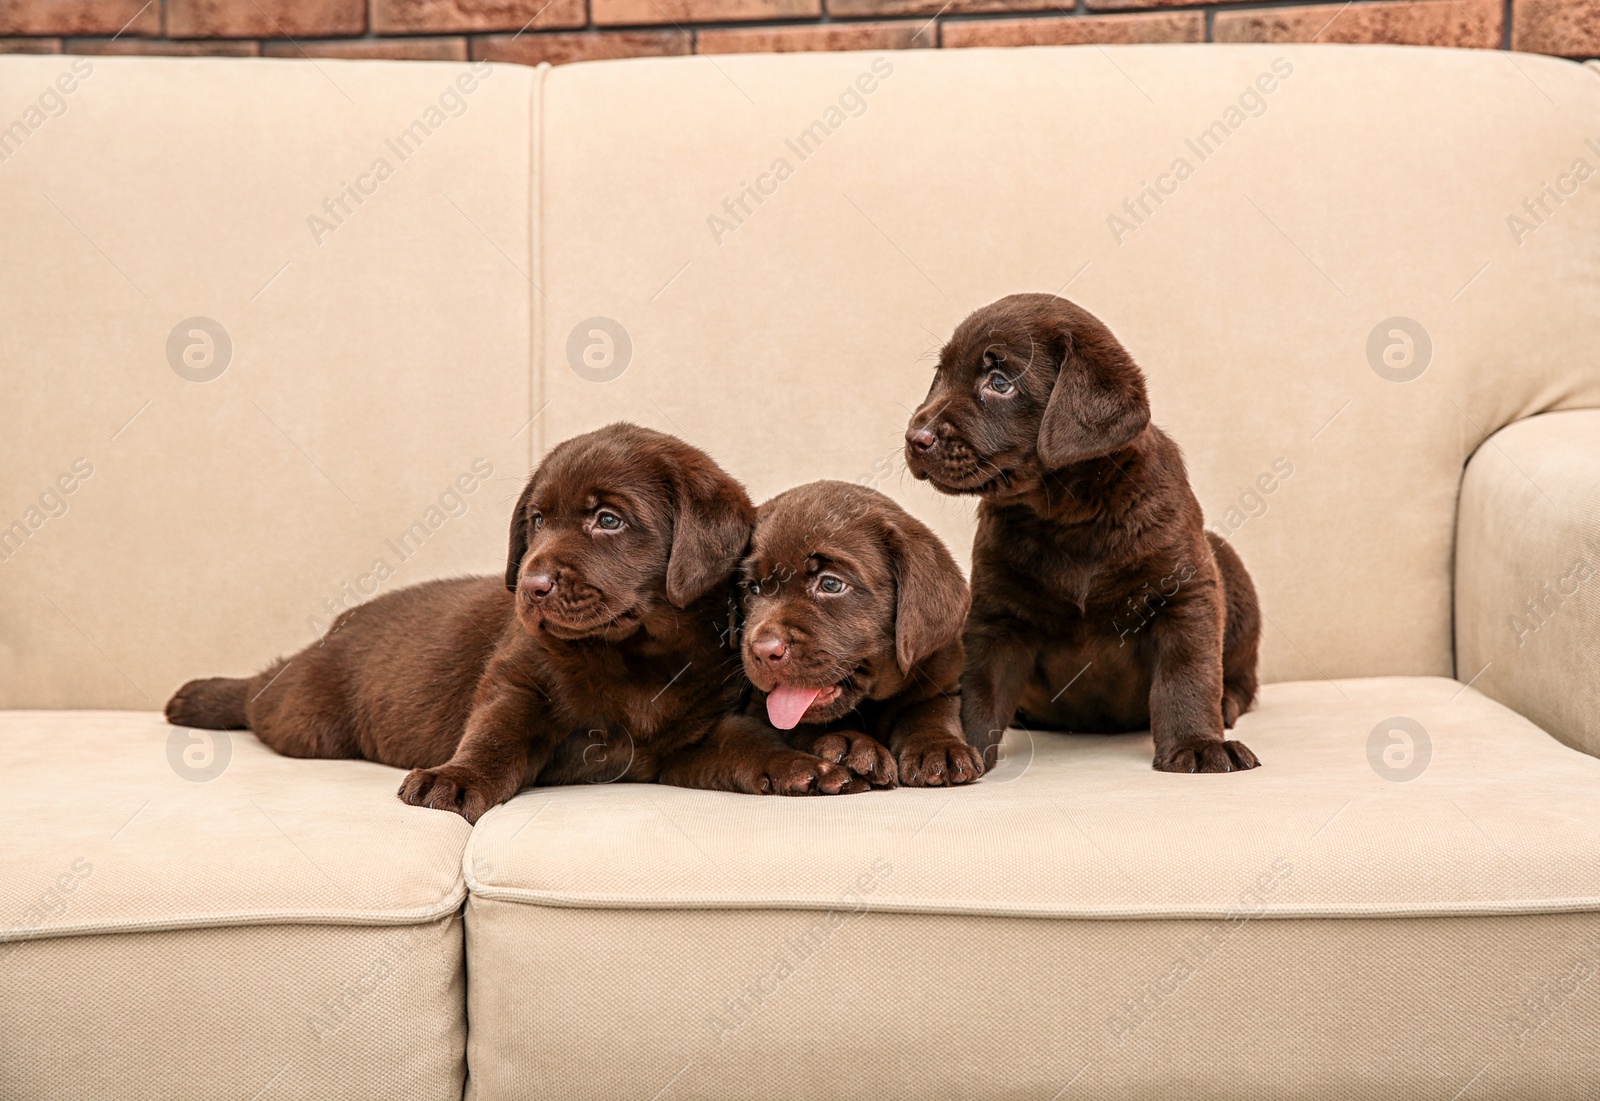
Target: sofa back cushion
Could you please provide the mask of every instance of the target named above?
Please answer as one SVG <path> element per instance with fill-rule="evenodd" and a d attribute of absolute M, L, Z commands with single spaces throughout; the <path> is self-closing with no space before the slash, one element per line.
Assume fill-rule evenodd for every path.
<path fill-rule="evenodd" d="M 0 374 L 8 396 L 0 459 L 0 706 L 155 707 L 189 675 L 248 672 L 314 639 L 336 611 L 404 583 L 502 566 L 505 518 L 529 463 L 561 438 L 622 418 L 675 432 L 707 447 L 762 498 L 798 481 L 827 476 L 875 484 L 931 523 L 966 561 L 974 504 L 942 497 L 905 475 L 899 440 L 942 341 L 970 310 L 1013 290 L 1061 291 L 1104 318 L 1148 371 L 1156 420 L 1182 444 L 1209 524 L 1234 540 L 1262 591 L 1265 679 L 1451 673 L 1450 569 L 1457 488 L 1466 457 L 1507 422 L 1550 409 L 1599 405 L 1600 79 L 1557 59 L 1420 48 L 1214 45 L 640 60 L 532 70 L 502 65 L 0 57 Z"/>
<path fill-rule="evenodd" d="M 247 673 L 315 639 L 338 609 L 402 583 L 503 564 L 506 514 L 528 462 L 528 312 L 530 70 L 508 66 L 5 57 L 0 60 L 0 375 L 5 399 L 0 468 L 0 706 L 156 708 L 188 676 Z"/>
<path fill-rule="evenodd" d="M 1232 538 L 1257 581 L 1266 615 L 1262 673 L 1266 679 L 1451 673 L 1451 537 L 1462 464 L 1478 443 L 1509 420 L 1554 407 L 1600 403 L 1600 178 L 1577 177 L 1600 168 L 1600 79 L 1572 63 L 1518 55 L 1378 47 L 1208 45 L 713 58 L 572 65 L 547 74 L 539 173 L 542 198 L 538 343 L 545 443 L 623 416 L 702 441 L 762 498 L 800 480 L 831 477 L 875 484 L 934 525 L 964 562 L 970 549 L 973 502 L 941 497 L 904 473 L 900 433 L 928 386 L 938 346 L 970 310 L 1011 291 L 1061 291 L 1104 319 L 1148 372 L 1155 419 L 1181 443 L 1209 525 Z M 1565 193 L 1547 216 L 1524 207 L 1545 180 Z M 625 331 L 630 359 L 604 369 Z"/>

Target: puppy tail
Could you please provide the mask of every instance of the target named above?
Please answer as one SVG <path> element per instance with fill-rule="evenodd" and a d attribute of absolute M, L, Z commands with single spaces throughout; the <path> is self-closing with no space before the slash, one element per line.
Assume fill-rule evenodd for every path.
<path fill-rule="evenodd" d="M 174 725 L 206 729 L 244 729 L 249 727 L 246 711 L 250 678 L 207 678 L 190 681 L 182 686 L 166 704 L 165 713 L 167 720 Z"/>

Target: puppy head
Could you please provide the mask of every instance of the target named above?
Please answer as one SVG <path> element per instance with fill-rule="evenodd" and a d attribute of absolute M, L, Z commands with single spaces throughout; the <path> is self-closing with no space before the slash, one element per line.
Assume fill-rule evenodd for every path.
<path fill-rule="evenodd" d="M 768 715 L 774 726 L 787 730 L 802 722 L 821 723 L 843 716 L 865 699 L 884 699 L 901 689 L 917 663 L 953 641 L 962 629 L 969 602 L 967 583 L 939 537 L 888 498 L 870 488 L 826 480 L 796 487 L 760 507 L 750 552 L 740 571 L 745 590 L 742 656 L 747 676 L 767 697 Z"/>
<path fill-rule="evenodd" d="M 906 462 L 914 474 L 944 492 L 1003 498 L 1033 492 L 1048 471 L 1114 453 L 1132 444 L 1149 424 L 1150 410 L 1141 370 L 1103 323 L 1075 304 L 1049 294 L 1018 294 L 1001 299 L 969 315 L 943 348 L 930 393 L 911 418 L 906 435 Z"/>
<path fill-rule="evenodd" d="M 531 477 L 513 513 L 505 583 L 517 596 L 516 611 L 526 631 L 562 639 L 596 638 L 615 641 L 633 634 L 651 614 L 668 606 L 684 609 L 729 580 L 748 544 L 755 511 L 743 488 L 702 451 L 670 435 L 627 424 L 618 424 L 565 441 L 552 450 Z"/>

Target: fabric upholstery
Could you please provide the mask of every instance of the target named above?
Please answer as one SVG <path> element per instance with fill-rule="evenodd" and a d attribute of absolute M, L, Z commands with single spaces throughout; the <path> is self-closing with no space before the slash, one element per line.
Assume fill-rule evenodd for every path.
<path fill-rule="evenodd" d="M 1220 780 L 1151 770 L 1149 734 L 1101 736 L 1008 732 L 1005 761 L 979 784 L 958 791 L 903 788 L 846 799 L 755 799 L 654 786 L 616 785 L 535 789 L 488 813 L 471 835 L 466 865 L 472 894 L 533 905 L 590 908 L 827 908 L 861 892 L 860 876 L 876 881 L 868 895 L 873 910 L 1087 918 L 1220 916 L 1235 906 L 1255 875 L 1287 859 L 1294 873 L 1261 904 L 1270 917 L 1600 910 L 1600 826 L 1591 809 L 1600 788 L 1600 760 L 1572 751 L 1505 707 L 1444 677 L 1272 684 L 1235 730 L 1268 767 Z M 1424 734 L 1402 739 L 1396 715 L 1420 725 Z M 1400 780 L 1415 759 L 1420 775 Z"/>
<path fill-rule="evenodd" d="M 865 912 L 825 936 L 815 931 L 818 913 L 779 910 L 584 910 L 536 907 L 474 896 L 469 902 L 469 974 L 493 960 L 496 981 L 469 983 L 469 1100 L 643 1097 L 660 1101 L 830 1101 L 842 1097 L 914 1101 L 930 1098 L 1148 1099 L 1178 1097 L 1328 1101 L 1455 1096 L 1540 1101 L 1592 1096 L 1600 1087 L 1600 1004 L 1592 995 L 1600 961 L 1600 922 L 1593 913 L 1461 918 L 1103 921 Z"/>
<path fill-rule="evenodd" d="M 510 65 L 10 57 L 0 60 L 0 120 L 21 119 L 75 62 L 91 71 L 19 145 L 0 144 L 0 256 L 0 385 L 7 397 L 0 440 L 0 707 L 157 708 L 189 676 L 247 674 L 316 639 L 336 611 L 383 590 L 441 575 L 503 568 L 505 514 L 528 467 L 528 296 L 531 71 Z M 207 383 L 181 378 L 168 353 L 203 360 L 206 343 L 185 320 L 209 317 L 228 333 L 231 355 L 212 337 L 211 362 L 227 368 Z M 345 186 L 370 192 L 357 203 L 341 194 Z"/>
<path fill-rule="evenodd" d="M 458 816 L 407 808 L 394 795 L 401 772 L 365 762 L 292 760 L 275 755 L 247 732 L 195 732 L 167 726 L 156 712 L 0 712 L 0 759 L 5 761 L 9 794 L 0 811 L 0 1096 L 11 1098 L 459 1098 L 464 1068 L 461 857 L 469 829 Z"/>
<path fill-rule="evenodd" d="M 1509 709 L 1443 677 L 1270 684 L 1237 730 L 1266 763 L 1245 776 L 1195 777 L 1153 773 L 1147 736 L 1008 735 L 1006 763 L 970 790 L 889 791 L 844 799 L 751 799 L 624 785 L 529 791 L 482 819 L 469 844 L 468 963 L 469 983 L 469 1096 L 726 1098 L 1159 1096 L 1280 1097 L 1450 1096 L 1482 1070 L 1482 1096 L 1557 1097 L 1597 1089 L 1600 1012 L 1584 991 L 1600 968 L 1600 875 L 1595 861 L 1600 762 L 1563 746 Z"/>
<path fill-rule="evenodd" d="M 1600 756 L 1600 673 L 1594 658 L 1600 651 L 1600 411 L 1584 410 L 1530 418 L 1506 427 L 1481 446 L 1468 465 L 1462 487 L 1455 576 L 1457 659 L 1460 676 L 1491 697 L 1524 714 L 1568 744 Z"/>
<path fill-rule="evenodd" d="M 366 761 L 301 761 L 276 755 L 247 731 L 200 732 L 169 726 L 159 714 L 146 712 L 11 712 L 0 712 L 0 753 L 15 788 L 0 810 L 0 941 L 35 935 L 63 936 L 101 931 L 267 923 L 406 925 L 437 920 L 457 910 L 465 893 L 459 861 L 471 828 L 456 815 L 417 813 L 394 797 L 402 772 Z M 56 879 L 64 873 L 80 880 L 83 889 L 56 893 Z M 87 876 L 76 868 L 80 860 L 93 867 Z"/>
<path fill-rule="evenodd" d="M 0 1095 L 11 1101 L 103 1101 L 110 1098 L 161 1098 L 176 1101 L 281 1101 L 373 1099 L 455 1101 L 462 1093 L 466 1025 L 461 916 L 455 913 L 427 923 L 385 927 L 290 925 L 218 927 L 66 937 L 0 945 Z"/>
<path fill-rule="evenodd" d="M 931 380 L 932 353 L 970 310 L 1014 290 L 1062 291 L 1105 320 L 1148 372 L 1155 418 L 1182 446 L 1209 525 L 1233 538 L 1260 590 L 1267 619 L 1261 673 L 1270 680 L 1452 672 L 1450 567 L 1460 469 L 1481 439 L 1514 419 L 1550 409 L 1600 405 L 1600 373 L 1590 369 L 1600 336 L 1600 210 L 1588 181 L 1537 228 L 1515 237 L 1507 218 L 1581 156 L 1600 166 L 1600 80 L 1569 61 L 1419 49 L 1279 44 L 1054 48 L 638 60 L 556 68 L 545 78 L 538 329 L 543 445 L 623 416 L 703 442 L 762 498 L 800 480 L 830 476 L 873 483 L 935 526 L 963 562 L 972 539 L 972 502 L 941 497 L 903 473 L 901 432 Z M 568 347 L 608 354 L 588 319 L 611 318 L 629 334 L 632 360 L 618 377 L 573 368 Z M 1176 189 L 1129 231 L 1107 226 L 1146 185 Z M 1383 325 L 1396 315 L 1416 320 L 1431 337 L 1427 359 Z M 1412 382 L 1387 381 L 1368 358 L 1371 354 L 1427 364 Z M 1188 145 L 1212 131 L 1204 160 Z M 1193 172 L 1162 180 L 1184 158 Z"/>

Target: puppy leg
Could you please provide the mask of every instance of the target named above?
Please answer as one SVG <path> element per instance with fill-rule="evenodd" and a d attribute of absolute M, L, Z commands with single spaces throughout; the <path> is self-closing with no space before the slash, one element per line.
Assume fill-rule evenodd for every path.
<path fill-rule="evenodd" d="M 449 760 L 439 767 L 412 769 L 396 794 L 409 805 L 452 811 L 474 824 L 488 809 L 507 800 L 536 778 L 551 754 L 555 741 L 544 702 L 533 686 L 510 680 L 500 662 L 492 661 L 482 677 L 462 740 Z"/>
<path fill-rule="evenodd" d="M 1160 771 L 1218 773 L 1255 768 L 1260 762 L 1243 743 L 1224 739 L 1222 665 L 1223 608 L 1215 585 L 1196 589 L 1185 602 L 1164 607 L 1154 625 L 1155 659 L 1149 700 L 1150 724 L 1155 746 L 1154 768 Z"/>
<path fill-rule="evenodd" d="M 290 659 L 278 661 L 245 683 L 242 693 L 246 724 L 263 743 L 282 755 L 300 758 L 346 759 L 363 757 L 352 723 L 344 683 L 342 653 L 311 647 Z"/>
<path fill-rule="evenodd" d="M 669 756 L 658 773 L 658 781 L 680 787 L 764 795 L 850 794 L 870 790 L 870 781 L 851 774 L 850 768 L 789 746 L 778 732 L 760 720 L 743 714 L 724 717 L 706 738 Z"/>
<path fill-rule="evenodd" d="M 896 718 L 890 740 L 890 749 L 895 757 L 902 783 L 911 786 L 939 786 L 964 784 L 977 780 L 984 772 L 984 755 L 964 739 L 962 732 L 959 701 L 952 697 L 935 697 L 912 705 Z"/>
<path fill-rule="evenodd" d="M 1221 536 L 1207 532 L 1218 567 L 1225 596 L 1226 615 L 1223 642 L 1223 715 L 1225 728 L 1233 728 L 1238 717 L 1252 706 L 1257 688 L 1257 668 L 1261 623 L 1258 598 L 1246 568 L 1236 552 Z"/>
<path fill-rule="evenodd" d="M 1036 660 L 1037 648 L 1030 640 L 1020 639 L 1008 628 L 969 619 L 964 639 L 967 661 L 961 676 L 960 720 L 966 743 L 977 752 L 985 765 L 992 765 L 998 755 L 994 748 L 1012 723 L 1025 686 Z"/>
<path fill-rule="evenodd" d="M 184 727 L 211 729 L 247 729 L 246 706 L 250 681 L 246 678 L 204 678 L 190 681 L 181 686 L 166 704 L 165 715 L 170 723 Z"/>

